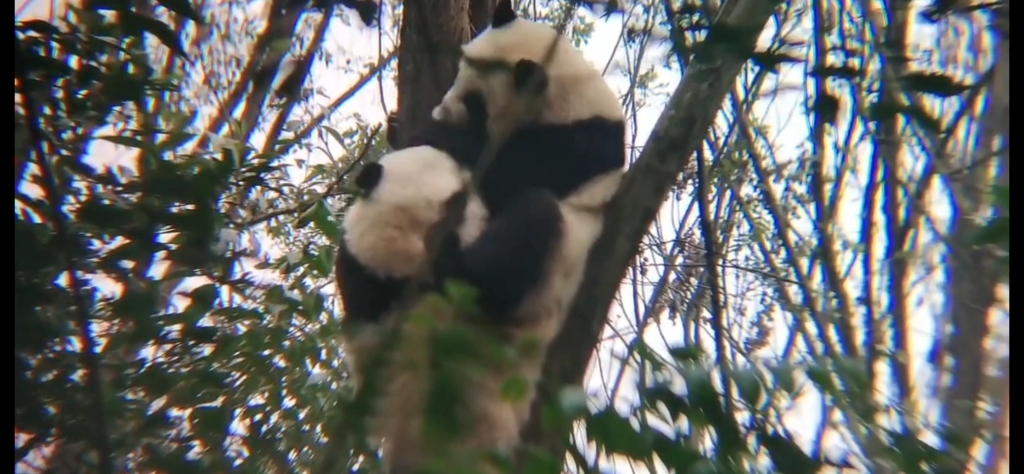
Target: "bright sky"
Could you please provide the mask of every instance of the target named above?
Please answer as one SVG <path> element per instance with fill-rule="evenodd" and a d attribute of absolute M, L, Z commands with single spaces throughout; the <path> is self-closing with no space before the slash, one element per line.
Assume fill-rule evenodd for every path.
<path fill-rule="evenodd" d="M 782 90 L 773 100 L 762 100 L 754 110 L 774 133 L 774 150 L 777 156 L 796 160 L 804 147 L 809 128 L 803 111 L 804 89 L 807 78 L 802 68 L 784 68 L 776 80 Z M 589 43 L 583 47 L 584 54 L 599 68 L 605 68 L 609 83 L 621 93 L 628 92 L 629 84 L 621 72 L 627 65 L 635 62 L 635 47 L 627 54 L 618 43 L 623 21 L 622 15 L 614 15 L 606 21 L 597 20 Z M 393 63 L 384 74 L 385 80 L 366 86 L 325 123 L 341 131 L 353 124 L 352 114 L 357 113 L 367 122 L 379 124 L 396 104 L 396 94 L 393 80 L 395 68 Z M 941 302 L 922 293 L 941 285 L 941 278 L 931 275 L 932 284 L 919 286 L 911 301 L 919 301 L 912 317 L 911 364 L 918 383 L 926 383 L 931 376 L 926 356 L 934 336 L 934 322 L 942 313 Z M 347 26 L 334 21 L 324 48 L 338 57 L 368 64 L 377 62 L 378 31 Z M 598 406 L 605 405 L 612 381 L 623 366 L 615 359 L 625 354 L 625 343 L 612 337 L 614 332 L 606 331 L 608 341 L 601 346 L 587 379 L 587 391 L 598 396 L 592 401 Z M 678 73 L 660 66 L 657 85 L 653 90 L 658 96 L 645 98 L 648 105 L 637 111 L 632 137 L 637 146 L 642 145 L 662 110 L 664 101 L 678 83 Z M 822 415 L 819 397 L 813 394 L 799 398 L 785 417 L 788 426 L 807 449 L 815 435 Z M 315 103 L 325 104 L 351 86 L 359 76 L 316 62 L 311 81 L 324 89 L 324 94 L 313 99 Z M 643 334 L 646 342 L 663 355 L 666 346 L 677 345 L 682 339 L 682 333 L 677 325 L 667 322 L 648 327 Z M 851 188 L 841 203 L 840 227 L 854 239 L 859 232 L 861 200 L 857 189 Z M 611 327 L 630 330 L 624 335 L 628 341 L 635 320 L 632 297 L 625 297 L 622 306 L 612 307 Z M 621 390 L 617 393 L 615 405 L 623 414 L 635 401 L 636 370 L 626 368 Z M 659 217 L 664 235 L 675 235 L 674 227 L 685 210 L 682 204 L 668 202 Z M 15 10 L 25 17 L 47 15 L 52 2 L 34 1 L 22 11 L 23 1 L 16 1 Z M 643 60 L 644 65 L 662 64 L 667 48 L 655 45 L 648 47 Z M 789 335 L 786 328 L 776 323 L 771 353 L 779 354 Z M 918 44 L 934 43 L 934 32 L 918 27 L 914 36 Z M 825 441 L 826 452 L 837 453 L 845 443 L 831 433 Z M 625 462 L 616 462 L 605 472 L 632 472 Z M 637 303 L 644 308 L 651 291 L 649 287 L 640 289 L 642 300 Z M 628 282 L 624 282 L 622 295 L 632 295 L 636 289 Z M 251 12 L 261 12 L 263 2 L 257 1 L 248 5 Z M 385 37 L 382 51 L 389 51 L 395 39 Z M 117 155 L 111 145 L 102 144 L 105 148 L 100 155 Z M 948 208 L 943 199 L 936 199 L 933 207 Z M 251 140 L 259 145 L 263 138 L 258 132 Z M 582 10 L 579 15 L 594 19 L 593 15 Z M 349 23 L 355 26 L 359 22 L 353 14 Z M 857 153 L 869 151 L 867 147 L 857 146 Z M 858 280 L 859 265 L 850 278 Z M 391 27 L 392 18 L 385 17 L 384 24 Z M 862 168 L 858 174 L 863 177 L 867 170 Z M 333 148 L 332 153 L 341 153 L 340 148 Z M 767 41 L 770 30 L 761 38 Z"/>

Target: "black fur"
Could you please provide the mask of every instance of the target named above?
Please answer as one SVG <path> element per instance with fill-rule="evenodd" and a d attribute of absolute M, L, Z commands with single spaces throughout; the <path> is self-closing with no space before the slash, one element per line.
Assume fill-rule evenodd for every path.
<path fill-rule="evenodd" d="M 364 192 L 369 193 L 373 191 L 379 183 L 383 175 L 383 167 L 378 161 L 365 164 L 356 176 L 354 181 L 357 187 Z"/>
<path fill-rule="evenodd" d="M 495 7 L 494 13 L 492 17 L 491 27 L 498 28 L 507 24 L 515 20 L 517 16 L 515 11 L 511 4 L 511 0 L 499 0 Z"/>
<path fill-rule="evenodd" d="M 444 268 L 435 277 L 439 279 L 453 277 L 467 281 L 480 291 L 479 305 L 482 310 L 493 316 L 507 318 L 542 277 L 545 265 L 563 234 L 563 223 L 557 198 L 550 192 L 536 187 L 519 193 L 512 204 L 501 213 L 493 216 L 481 235 L 470 245 L 460 250 L 457 235 L 449 235 L 439 254 L 434 269 Z M 498 320 L 511 325 L 512 320 Z"/>
<path fill-rule="evenodd" d="M 487 140 L 487 132 L 486 128 L 487 114 L 486 107 L 481 96 L 475 95 L 465 97 L 463 103 L 466 108 L 468 119 L 466 125 L 458 125 L 448 122 L 429 119 L 410 137 L 406 145 L 410 147 L 426 145 L 440 150 L 452 156 L 460 165 L 469 166 L 478 161 Z"/>
<path fill-rule="evenodd" d="M 380 321 L 393 302 L 397 301 L 409 279 L 386 278 L 376 275 L 356 259 L 349 251 L 343 239 L 338 246 L 335 264 L 336 283 L 339 287 L 347 318 L 358 321 L 376 323 Z"/>
<path fill-rule="evenodd" d="M 562 219 L 558 202 L 598 176 L 623 167 L 625 163 L 625 122 L 597 117 L 565 125 L 535 124 L 517 130 L 502 146 L 484 174 L 478 191 L 490 215 L 490 221 L 478 239 L 469 246 L 460 250 L 457 235 L 451 235 L 434 266 L 436 282 L 452 277 L 463 279 L 480 290 L 480 308 L 492 315 L 508 317 L 540 280 L 555 247 L 563 236 Z M 516 89 L 532 84 L 541 91 L 549 84 L 542 65 L 524 59 L 515 65 L 513 73 Z M 467 94 L 463 100 L 469 110 L 471 127 L 477 127 L 473 135 L 486 137 L 487 110 L 481 94 Z M 462 166 L 476 168 L 479 158 L 477 153 L 456 155 Z M 515 321 L 500 321 L 509 325 Z"/>
<path fill-rule="evenodd" d="M 411 280 L 407 278 L 382 278 L 357 260 L 348 250 L 343 241 L 338 245 L 335 267 L 337 282 L 347 314 L 359 320 L 374 322 L 380 321 L 392 303 L 396 301 Z M 460 164 L 477 162 L 486 141 L 486 111 L 481 97 L 477 96 L 463 100 L 470 117 L 467 127 L 431 120 L 410 137 L 407 147 L 426 145 L 448 153 Z M 368 194 L 378 185 L 386 171 L 383 165 L 375 162 L 366 164 L 355 178 L 355 185 Z M 438 289 L 443 281 L 439 276 L 462 274 L 458 269 L 445 267 L 446 263 L 457 265 L 461 260 L 435 262 L 435 280 L 432 289 Z M 448 254 L 457 253 L 459 244 L 455 233 L 454 249 L 445 249 Z"/>
<path fill-rule="evenodd" d="M 513 80 L 515 89 L 518 93 L 522 93 L 526 89 L 528 85 L 533 85 L 530 89 L 537 93 L 545 90 L 548 85 L 548 77 L 542 65 L 534 61 L 526 59 L 520 59 L 513 67 Z"/>
<path fill-rule="evenodd" d="M 491 162 L 480 183 L 480 194 L 491 216 L 498 215 L 516 199 L 519 193 L 530 188 L 538 188 L 550 191 L 559 199 L 563 199 L 597 176 L 622 168 L 625 164 L 625 122 L 596 117 L 571 124 L 535 124 L 519 129 L 505 142 Z M 475 167 L 480 157 L 478 153 L 457 157 L 462 165 L 471 168 Z M 468 94 L 467 100 L 475 94 Z"/>

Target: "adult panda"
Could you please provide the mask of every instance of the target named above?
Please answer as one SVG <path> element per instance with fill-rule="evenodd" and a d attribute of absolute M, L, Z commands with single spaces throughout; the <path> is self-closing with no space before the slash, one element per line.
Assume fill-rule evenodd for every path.
<path fill-rule="evenodd" d="M 581 283 L 588 253 L 603 227 L 603 209 L 619 186 L 625 163 L 625 120 L 619 100 L 600 74 L 565 37 L 549 26 L 517 17 L 509 0 L 498 1 L 490 27 L 464 46 L 456 80 L 431 115 L 437 121 L 459 124 L 473 123 L 478 112 L 464 106 L 468 103 L 482 103 L 485 110 L 487 135 L 498 136 L 516 122 L 523 89 L 538 84 L 541 104 L 538 119 L 517 126 L 489 164 L 478 189 L 491 219 L 475 245 L 442 258 L 457 261 L 455 275 L 480 289 L 480 306 L 493 317 L 500 317 L 518 340 L 533 336 L 538 343 L 537 356 L 522 363 L 521 371 L 530 380 L 528 398 L 516 407 L 518 421 L 525 424 L 536 383 L 540 377 L 547 349 L 566 321 L 568 309 Z M 461 164 L 468 167 L 476 166 L 476 155 L 469 155 Z"/>

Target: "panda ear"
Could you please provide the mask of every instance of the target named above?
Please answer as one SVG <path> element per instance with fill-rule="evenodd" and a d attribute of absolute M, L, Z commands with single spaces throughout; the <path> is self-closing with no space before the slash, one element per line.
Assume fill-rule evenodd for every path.
<path fill-rule="evenodd" d="M 499 0 L 495 7 L 491 26 L 494 28 L 499 28 L 515 20 L 517 16 L 510 0 Z"/>
<path fill-rule="evenodd" d="M 378 185 L 383 175 L 383 167 L 378 161 L 365 164 L 355 178 L 355 183 L 358 188 L 368 194 Z"/>
<path fill-rule="evenodd" d="M 544 91 L 548 85 L 548 76 L 542 65 L 534 61 L 526 59 L 521 59 L 514 64 L 513 69 L 513 75 L 514 85 L 517 92 L 521 92 L 524 88 L 528 87 L 537 92 Z"/>

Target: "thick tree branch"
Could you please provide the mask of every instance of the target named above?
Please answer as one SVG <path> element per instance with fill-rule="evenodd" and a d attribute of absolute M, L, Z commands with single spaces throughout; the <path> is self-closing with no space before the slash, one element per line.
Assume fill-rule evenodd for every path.
<path fill-rule="evenodd" d="M 719 110 L 724 97 L 753 50 L 757 39 L 778 4 L 772 0 L 733 0 L 724 6 L 658 121 L 640 158 L 632 167 L 605 214 L 605 229 L 591 251 L 584 280 L 572 306 L 566 327 L 555 341 L 547 359 L 543 379 L 549 384 L 534 404 L 530 423 L 524 430 L 525 442 L 539 446 L 556 455 L 565 447 L 566 427 L 547 429 L 541 426 L 540 405 L 550 398 L 550 382 L 577 384 L 581 382 L 622 276 L 669 190 L 703 139 Z"/>

